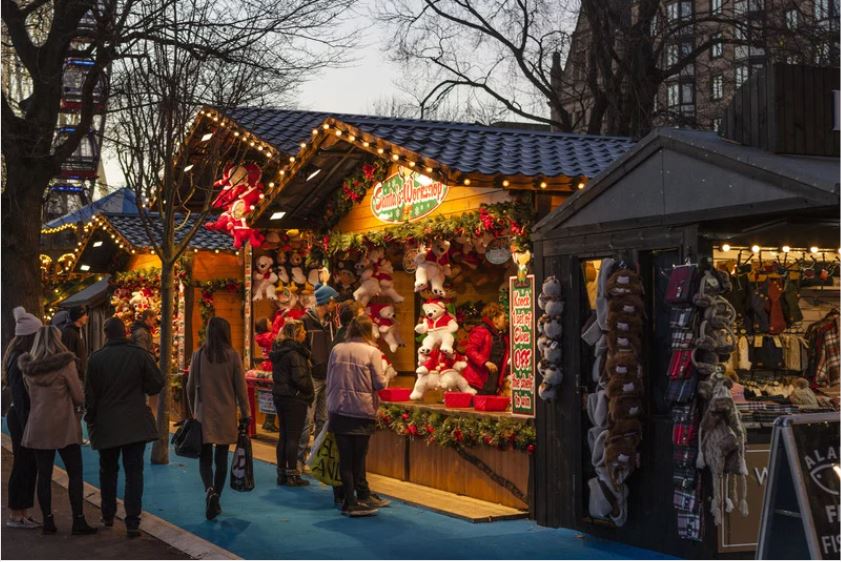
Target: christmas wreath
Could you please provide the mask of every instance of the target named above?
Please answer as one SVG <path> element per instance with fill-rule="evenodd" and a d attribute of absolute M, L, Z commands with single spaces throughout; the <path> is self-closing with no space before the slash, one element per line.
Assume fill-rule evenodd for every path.
<path fill-rule="evenodd" d="M 377 428 L 390 430 L 401 436 L 424 441 L 428 444 L 434 444 L 447 447 L 472 447 L 483 445 L 501 450 L 511 448 L 532 454 L 535 450 L 536 436 L 534 427 L 530 421 L 522 419 L 503 417 L 494 417 L 462 416 L 455 414 L 443 414 L 439 412 L 388 404 L 380 406 L 377 415 Z"/>

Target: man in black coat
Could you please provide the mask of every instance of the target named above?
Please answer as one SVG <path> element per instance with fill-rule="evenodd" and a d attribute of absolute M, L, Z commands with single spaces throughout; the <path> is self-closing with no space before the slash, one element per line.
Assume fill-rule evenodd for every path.
<path fill-rule="evenodd" d="M 87 412 L 85 418 L 88 426 L 92 447 L 100 452 L 100 482 L 102 501 L 102 519 L 106 526 L 112 526 L 116 510 L 116 493 L 119 456 L 122 455 L 125 474 L 125 489 L 124 500 L 126 515 L 125 523 L 129 537 L 139 536 L 139 530 L 143 484 L 143 461 L 146 443 L 157 440 L 158 433 L 153 415 L 146 403 L 146 395 L 157 395 L 163 388 L 165 381 L 150 352 L 128 342 L 124 323 L 119 319 L 112 317 L 105 322 L 104 329 L 107 340 L 103 348 L 90 357 L 86 378 L 85 394 Z"/>
<path fill-rule="evenodd" d="M 68 349 L 76 355 L 77 369 L 80 377 L 84 377 L 87 370 L 88 352 L 83 333 L 83 328 L 87 324 L 89 316 L 87 310 L 81 306 L 74 306 L 69 310 L 66 324 L 61 327 L 62 333 L 62 342 Z"/>

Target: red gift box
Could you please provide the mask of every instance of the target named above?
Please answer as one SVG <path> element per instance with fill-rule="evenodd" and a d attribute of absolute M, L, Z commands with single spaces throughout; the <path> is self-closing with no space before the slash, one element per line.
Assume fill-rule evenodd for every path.
<path fill-rule="evenodd" d="M 444 392 L 444 403 L 446 408 L 470 408 L 473 395 L 469 393 L 457 392 Z"/>
<path fill-rule="evenodd" d="M 410 400 L 411 389 L 395 387 L 396 388 L 387 388 L 377 391 L 381 400 L 396 402 L 405 402 Z"/>
<path fill-rule="evenodd" d="M 474 404 L 474 408 L 479 411 L 503 411 L 507 410 L 510 400 L 508 397 L 484 395 L 478 395 L 473 398 Z"/>

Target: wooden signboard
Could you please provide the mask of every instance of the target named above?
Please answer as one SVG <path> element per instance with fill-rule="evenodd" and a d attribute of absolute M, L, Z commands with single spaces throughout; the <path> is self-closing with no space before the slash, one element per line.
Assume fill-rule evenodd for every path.
<path fill-rule="evenodd" d="M 528 275 L 522 283 L 517 277 L 509 277 L 510 358 L 511 372 L 512 413 L 533 417 L 535 413 L 535 362 L 534 358 L 536 342 L 535 327 L 535 282 L 534 275 Z"/>
<path fill-rule="evenodd" d="M 839 537 L 839 491 L 841 487 L 841 470 L 838 457 L 840 426 L 838 413 L 785 416 L 777 419 L 773 428 L 769 480 L 765 496 L 760 531 L 757 559 L 838 559 L 841 548 Z"/>

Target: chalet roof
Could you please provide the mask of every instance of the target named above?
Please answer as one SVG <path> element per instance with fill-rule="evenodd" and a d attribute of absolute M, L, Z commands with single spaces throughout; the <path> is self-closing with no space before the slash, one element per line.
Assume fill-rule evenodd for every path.
<path fill-rule="evenodd" d="M 143 224 L 143 220 L 139 215 L 119 214 L 107 214 L 102 217 L 121 235 L 130 243 L 137 248 L 145 248 L 151 246 L 149 235 Z M 189 242 L 189 249 L 208 250 L 231 250 L 232 238 L 226 234 L 201 227 L 197 230 L 195 235 Z M 196 216 L 189 217 L 182 224 L 183 217 L 179 216 L 175 219 L 180 226 L 176 234 L 176 242 L 180 242 L 196 221 Z M 154 221 L 151 232 L 155 243 L 159 243 L 161 239 L 162 228 L 160 222 L 156 220 L 158 214 L 150 214 L 150 218 Z"/>

